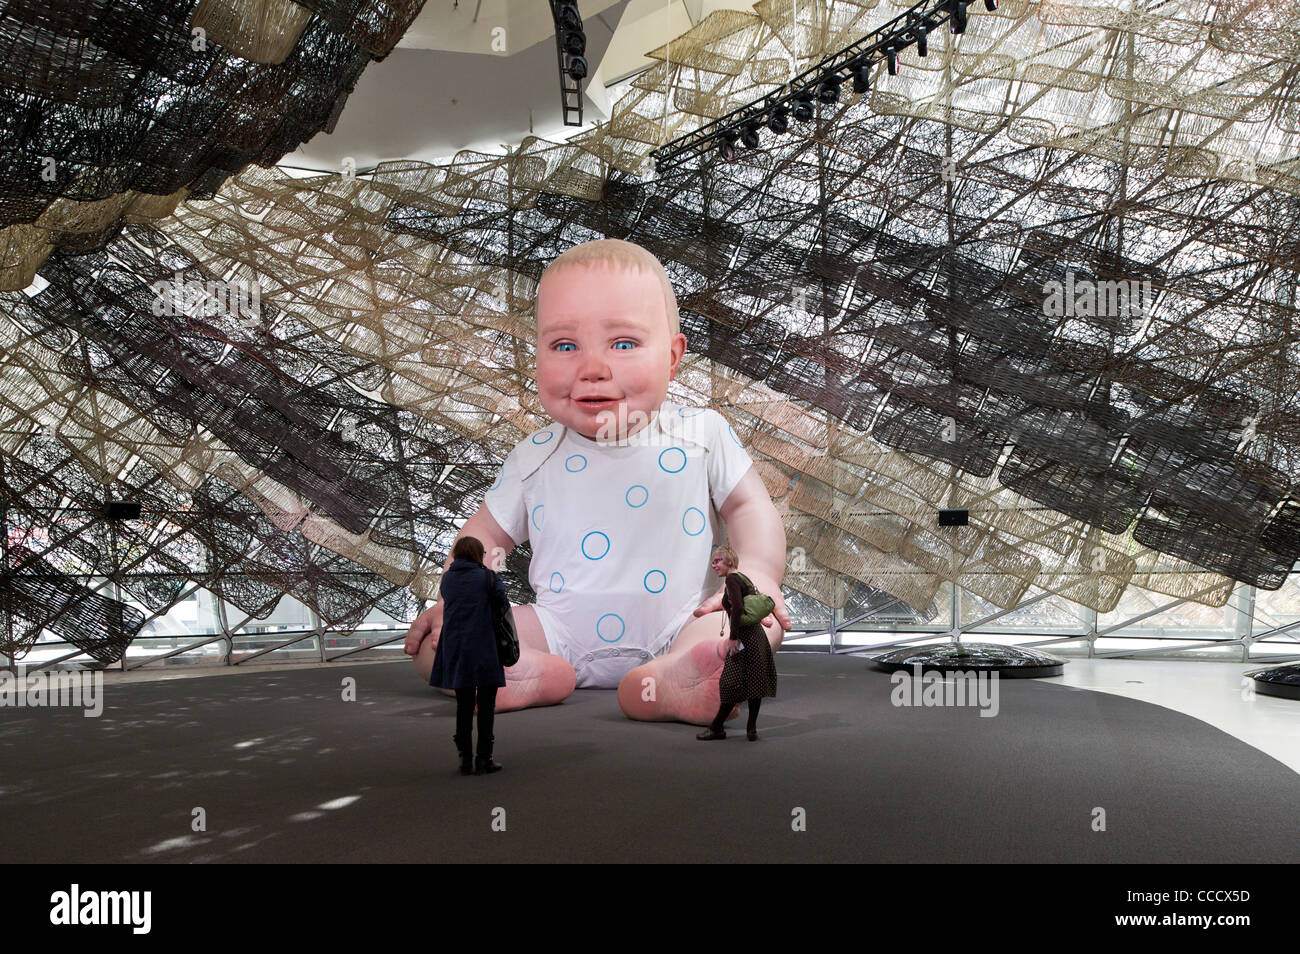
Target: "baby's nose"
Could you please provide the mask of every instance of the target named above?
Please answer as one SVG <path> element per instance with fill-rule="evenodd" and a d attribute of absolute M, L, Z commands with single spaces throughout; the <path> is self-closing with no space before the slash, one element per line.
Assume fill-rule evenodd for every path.
<path fill-rule="evenodd" d="M 582 379 L 602 379 L 609 376 L 608 369 L 608 364 L 602 360 L 589 355 L 584 360 L 581 365 L 579 374 Z"/>

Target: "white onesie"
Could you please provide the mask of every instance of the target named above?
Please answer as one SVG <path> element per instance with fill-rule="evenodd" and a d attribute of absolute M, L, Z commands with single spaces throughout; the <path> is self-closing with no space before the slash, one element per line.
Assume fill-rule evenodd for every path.
<path fill-rule="evenodd" d="M 513 448 L 484 501 L 497 523 L 517 544 L 530 539 L 533 553 L 528 579 L 537 596 L 535 607 L 551 652 L 568 660 L 575 668 L 578 687 L 615 688 L 627 671 L 666 651 L 695 608 L 720 588 L 710 565 L 711 548 L 722 540 L 718 510 L 753 463 L 729 423 L 716 411 L 664 402 L 653 420 L 626 441 L 599 443 L 557 423 L 531 434 Z"/>

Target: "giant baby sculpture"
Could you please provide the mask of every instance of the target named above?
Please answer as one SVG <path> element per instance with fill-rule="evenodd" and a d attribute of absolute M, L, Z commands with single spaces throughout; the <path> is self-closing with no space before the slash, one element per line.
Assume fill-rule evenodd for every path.
<path fill-rule="evenodd" d="M 734 430 L 717 411 L 668 403 L 666 395 L 686 348 L 674 294 L 664 267 L 649 251 L 629 242 L 604 238 L 571 248 L 546 267 L 537 290 L 536 378 L 540 401 L 554 423 L 525 437 L 512 449 L 483 502 L 456 537 L 475 536 L 500 557 L 527 539 L 533 552 L 528 578 L 538 601 L 512 607 L 522 649 L 519 662 L 506 670 L 507 686 L 497 695 L 497 711 L 556 704 L 578 687 L 617 688 L 620 707 L 632 719 L 709 723 L 719 705 L 721 594 L 709 565 L 712 547 L 726 536 L 752 582 L 777 603 L 763 625 L 774 651 L 791 625 L 781 594 L 787 544 L 780 517 Z M 426 683 L 443 621 L 439 602 L 413 622 L 404 645 Z"/>

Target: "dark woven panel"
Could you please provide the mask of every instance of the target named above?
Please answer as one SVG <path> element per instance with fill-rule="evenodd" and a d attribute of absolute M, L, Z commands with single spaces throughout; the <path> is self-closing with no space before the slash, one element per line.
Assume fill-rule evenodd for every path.
<path fill-rule="evenodd" d="M 144 622 L 144 614 L 122 602 L 96 593 L 26 547 L 17 546 L 9 549 L 4 567 L 0 569 L 0 650 L 11 656 L 21 656 L 33 645 L 43 629 L 48 629 L 100 663 L 110 664 L 119 660 Z"/>
<path fill-rule="evenodd" d="M 1154 549 L 1173 554 L 1188 561 L 1266 590 L 1279 589 L 1297 561 L 1294 554 L 1281 554 L 1264 545 L 1259 532 L 1243 536 L 1235 529 L 1202 517 L 1185 509 L 1170 507 L 1160 515 L 1144 516 L 1138 522 L 1133 534 L 1135 540 Z"/>
<path fill-rule="evenodd" d="M 331 128 L 366 64 L 387 55 L 423 6 L 423 0 L 327 0 L 298 4 L 267 4 L 280 15 L 266 38 L 239 33 L 241 0 L 9 0 L 0 7 L 0 222 L 0 226 L 36 220 L 55 199 L 100 200 L 128 190 L 162 196 L 185 189 L 197 197 L 211 196 L 224 180 L 249 163 L 272 164 L 322 129 Z M 102 247 L 112 230 L 78 228 L 70 233 L 54 230 L 55 245 L 85 250 Z M 257 50 L 277 45 L 277 26 L 290 32 L 291 48 L 272 55 L 274 62 L 256 62 Z M 204 33 L 196 38 L 194 23 L 205 24 Z"/>

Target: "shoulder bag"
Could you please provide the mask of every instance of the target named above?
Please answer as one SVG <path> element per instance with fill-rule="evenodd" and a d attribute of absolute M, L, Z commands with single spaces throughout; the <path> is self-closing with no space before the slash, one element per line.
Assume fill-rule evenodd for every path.
<path fill-rule="evenodd" d="M 744 597 L 743 608 L 740 618 L 740 626 L 748 627 L 759 623 L 775 610 L 775 602 L 773 598 L 756 590 L 752 582 L 745 576 L 737 571 L 732 571 L 737 573 L 751 592 Z"/>
<path fill-rule="evenodd" d="M 493 572 L 485 566 L 487 571 L 488 601 L 493 623 L 494 634 L 499 660 L 503 667 L 513 666 L 519 661 L 520 647 L 512 612 L 507 601 L 504 611 L 497 605 L 493 586 Z"/>

